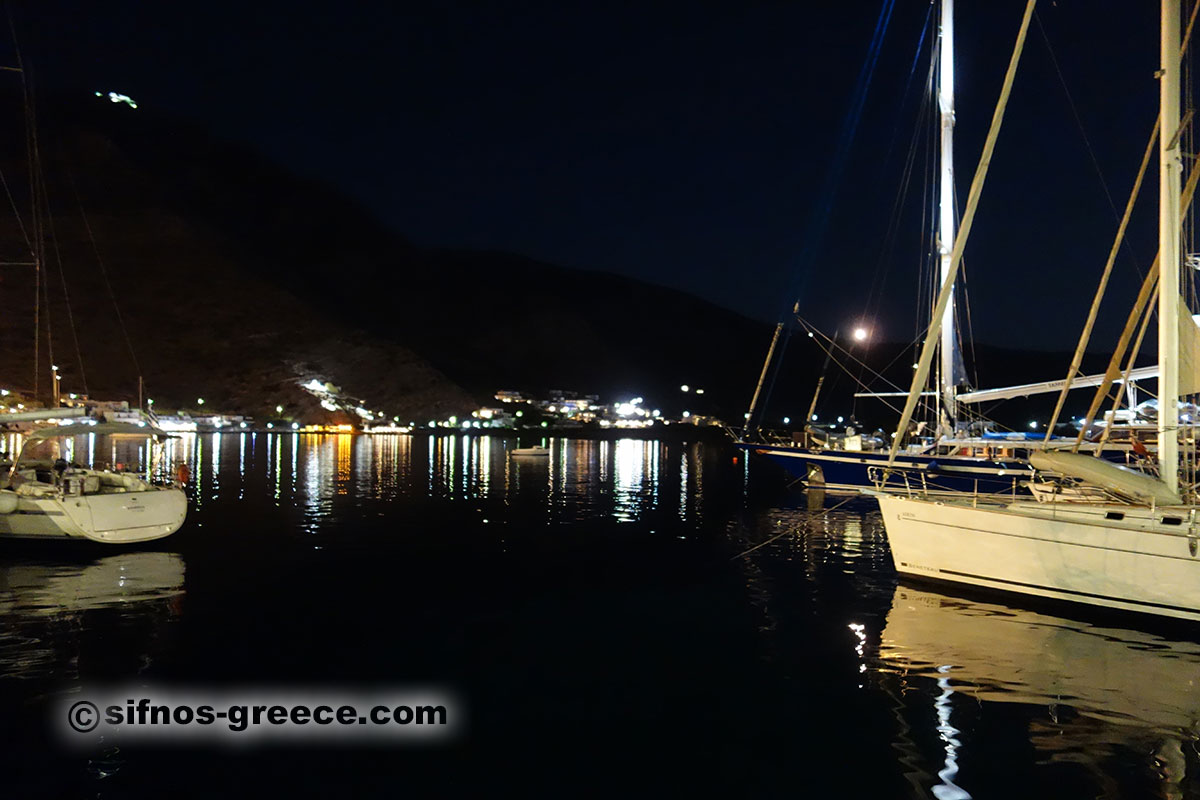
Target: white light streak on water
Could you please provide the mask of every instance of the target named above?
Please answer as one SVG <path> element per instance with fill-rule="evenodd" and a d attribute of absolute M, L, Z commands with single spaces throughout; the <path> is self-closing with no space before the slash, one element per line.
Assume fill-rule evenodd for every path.
<path fill-rule="evenodd" d="M 938 777 L 942 779 L 942 784 L 934 786 L 930 789 L 938 800 L 970 800 L 971 795 L 956 784 L 954 780 L 958 772 L 957 753 L 962 743 L 956 738 L 960 731 L 952 726 L 950 717 L 952 708 L 951 698 L 954 693 L 948 678 L 942 677 L 937 680 L 937 686 L 943 691 L 935 700 L 938 723 L 937 731 L 944 744 L 945 755 L 944 766 L 938 773 Z M 944 665 L 938 668 L 938 673 L 947 674 L 952 667 Z"/>

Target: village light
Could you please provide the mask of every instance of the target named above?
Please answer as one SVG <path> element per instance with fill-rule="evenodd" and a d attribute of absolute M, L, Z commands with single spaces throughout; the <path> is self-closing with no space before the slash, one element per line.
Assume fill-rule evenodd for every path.
<path fill-rule="evenodd" d="M 689 392 L 690 388 L 688 385 L 685 384 L 680 386 L 680 391 L 685 393 Z"/>
<path fill-rule="evenodd" d="M 276 413 L 282 413 L 283 409 L 282 405 L 277 405 L 275 408 Z"/>
<path fill-rule="evenodd" d="M 197 404 L 200 405 L 204 405 L 205 402 L 203 398 L 198 398 L 197 400 Z"/>

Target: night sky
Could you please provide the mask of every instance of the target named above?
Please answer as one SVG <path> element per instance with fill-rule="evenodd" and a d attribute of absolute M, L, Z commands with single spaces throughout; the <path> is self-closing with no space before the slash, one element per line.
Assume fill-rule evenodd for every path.
<path fill-rule="evenodd" d="M 182 114 L 221 137 L 244 143 L 300 174 L 318 179 L 360 200 L 394 230 L 421 245 L 507 250 L 568 267 L 610 271 L 688 291 L 759 320 L 773 321 L 799 297 L 801 313 L 829 331 L 863 317 L 881 338 L 904 341 L 914 337 L 925 174 L 922 150 L 893 246 L 884 246 L 928 66 L 928 46 L 915 62 L 930 3 L 896 1 L 855 136 L 840 162 L 838 144 L 883 2 L 587 3 L 180 3 L 48 2 L 14 7 L 14 21 L 37 87 L 75 87 L 86 102 L 94 90 L 125 92 L 142 104 Z M 1015 346 L 1065 349 L 1073 346 L 1117 223 L 1038 25 L 1034 25 L 966 256 L 975 338 Z M 1118 211 L 1122 208 L 1157 109 L 1157 4 L 1045 0 L 1037 13 Z M 1024 6 L 1016 0 L 958 3 L 958 188 L 964 200 Z M 1129 249 L 1121 260 L 1101 346 L 1114 337 L 1139 278 L 1153 259 L 1153 178 Z"/>

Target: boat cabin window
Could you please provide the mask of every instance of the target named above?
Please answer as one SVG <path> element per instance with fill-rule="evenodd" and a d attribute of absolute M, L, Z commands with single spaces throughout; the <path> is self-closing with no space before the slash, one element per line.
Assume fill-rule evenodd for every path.
<path fill-rule="evenodd" d="M 1183 520 L 1178 517 L 1169 517 L 1165 516 L 1161 519 L 1161 523 L 1165 525 L 1181 525 Z"/>
<path fill-rule="evenodd" d="M 1123 520 L 1125 516 L 1124 513 L 1120 512 L 1111 511 L 1106 513 L 1106 519 L 1111 520 Z"/>

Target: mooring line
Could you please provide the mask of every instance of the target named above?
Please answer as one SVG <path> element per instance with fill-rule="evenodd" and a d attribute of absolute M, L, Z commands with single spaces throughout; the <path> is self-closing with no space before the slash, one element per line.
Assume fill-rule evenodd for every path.
<path fill-rule="evenodd" d="M 761 548 L 784 536 L 794 532 L 791 530 L 785 530 L 779 534 L 734 556 L 729 560 L 736 560 Z M 858 496 L 854 495 L 829 508 L 822 511 L 821 515 L 827 514 L 835 510 L 857 498 Z"/>

